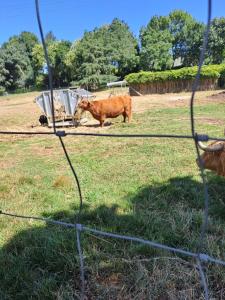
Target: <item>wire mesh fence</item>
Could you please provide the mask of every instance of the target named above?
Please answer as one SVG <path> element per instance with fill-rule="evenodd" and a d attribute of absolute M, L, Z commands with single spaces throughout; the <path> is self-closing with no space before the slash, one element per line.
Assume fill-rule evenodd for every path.
<path fill-rule="evenodd" d="M 210 29 L 212 6 L 212 0 L 208 0 L 208 14 L 206 30 L 204 31 L 203 45 L 201 49 L 199 64 L 196 78 L 194 82 L 190 103 L 190 119 L 191 135 L 157 134 L 118 134 L 96 133 L 70 132 L 56 130 L 55 121 L 53 96 L 52 73 L 42 27 L 39 8 L 39 1 L 35 0 L 37 19 L 46 61 L 47 61 L 50 92 L 51 98 L 51 105 L 53 120 L 53 131 L 49 132 L 8 131 L 0 131 L 1 135 L 15 134 L 22 135 L 55 135 L 59 140 L 72 173 L 79 192 L 80 205 L 75 224 L 55 220 L 41 217 L 20 215 L 12 213 L 0 211 L 1 214 L 9 217 L 27 219 L 31 219 L 65 227 L 74 228 L 76 231 L 76 241 L 80 264 L 81 295 L 81 299 L 85 299 L 85 276 L 84 259 L 82 251 L 81 238 L 81 233 L 87 232 L 109 238 L 124 240 L 143 244 L 151 247 L 168 251 L 175 254 L 187 256 L 193 258 L 196 264 L 204 294 L 205 299 L 209 299 L 209 291 L 204 269 L 206 263 L 211 263 L 225 266 L 225 261 L 213 257 L 204 252 L 204 246 L 206 239 L 209 215 L 208 211 L 209 203 L 209 197 L 207 180 L 203 164 L 201 159 L 198 141 L 211 141 L 209 140 L 225 141 L 224 138 L 211 137 L 206 134 L 198 134 L 195 129 L 195 121 L 194 104 L 195 94 L 198 88 L 201 70 L 204 60 L 205 53 L 207 48 L 208 37 Z M 192 139 L 196 150 L 196 156 L 199 162 L 200 174 L 202 179 L 204 196 L 204 214 L 200 232 L 197 250 L 196 252 L 189 251 L 169 246 L 152 241 L 136 237 L 103 231 L 88 227 L 80 223 L 80 215 L 82 211 L 83 203 L 82 191 L 79 180 L 70 158 L 63 140 L 64 136 L 82 136 L 129 138 L 160 138 L 183 139 Z"/>

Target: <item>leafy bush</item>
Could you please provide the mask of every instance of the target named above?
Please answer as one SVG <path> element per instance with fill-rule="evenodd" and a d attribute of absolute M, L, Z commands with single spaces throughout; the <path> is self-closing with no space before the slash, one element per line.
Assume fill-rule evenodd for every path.
<path fill-rule="evenodd" d="M 76 85 L 78 84 L 79 86 L 87 89 L 92 91 L 100 89 L 106 86 L 107 82 L 117 81 L 119 79 L 117 76 L 113 75 L 105 75 L 101 74 L 103 75 L 92 75 L 88 77 L 86 77 L 79 81 L 75 82 L 72 82 Z"/>
<path fill-rule="evenodd" d="M 49 87 L 48 86 L 48 75 L 46 74 L 38 74 L 35 81 L 35 85 L 37 89 L 41 89 Z"/>
<path fill-rule="evenodd" d="M 10 91 L 10 94 L 19 94 L 31 92 L 39 90 L 35 87 L 31 87 L 27 88 L 23 87 L 24 88 L 18 88 L 12 91 Z"/>
<path fill-rule="evenodd" d="M 170 70 L 158 72 L 147 72 L 143 71 L 136 73 L 132 73 L 126 76 L 125 78 L 128 83 L 132 84 L 148 83 L 160 81 L 181 80 L 183 80 L 194 79 L 197 73 L 198 66 L 193 66 L 195 67 L 187 67 L 179 69 L 174 70 Z M 220 78 L 221 74 L 224 74 L 225 70 L 225 64 L 220 64 L 222 65 L 211 65 L 203 66 L 202 69 L 201 74 L 201 78 Z"/>
<path fill-rule="evenodd" d="M 5 88 L 1 86 L 0 87 L 0 96 L 4 95 L 5 91 Z"/>
<path fill-rule="evenodd" d="M 220 74 L 219 83 L 218 82 L 219 86 L 220 87 L 222 88 L 225 87 L 225 68 L 221 70 Z"/>

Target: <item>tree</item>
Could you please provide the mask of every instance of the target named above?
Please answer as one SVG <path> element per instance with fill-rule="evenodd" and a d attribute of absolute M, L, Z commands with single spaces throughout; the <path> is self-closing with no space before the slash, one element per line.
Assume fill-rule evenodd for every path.
<path fill-rule="evenodd" d="M 39 43 L 38 39 L 36 35 L 30 32 L 23 31 L 18 37 L 18 41 L 23 44 L 24 44 L 26 51 L 26 52 L 29 57 L 31 61 L 32 59 L 32 51 L 35 45 L 37 45 Z"/>
<path fill-rule="evenodd" d="M 190 66 L 198 64 L 200 53 L 200 49 L 202 45 L 203 39 L 203 34 L 205 27 L 202 23 L 196 21 L 191 15 L 186 12 L 179 10 L 175 10 L 169 14 L 169 31 L 173 37 L 172 50 L 174 60 L 179 58 L 183 66 Z"/>
<path fill-rule="evenodd" d="M 4 62 L 3 52 L 1 48 L 0 49 L 0 96 L 5 90 L 5 82 L 6 72 Z"/>
<path fill-rule="evenodd" d="M 41 44 L 37 44 L 33 47 L 32 52 L 32 59 L 34 66 L 34 67 L 37 71 L 37 73 L 42 73 L 43 71 L 45 60 L 43 48 Z"/>
<path fill-rule="evenodd" d="M 170 69 L 173 63 L 172 50 L 172 44 L 173 38 L 168 28 L 169 24 L 169 17 L 162 17 L 154 16 L 150 21 L 146 27 L 142 27 L 140 33 L 141 48 L 140 57 L 140 65 L 143 70 L 161 70 Z"/>
<path fill-rule="evenodd" d="M 47 45 L 53 43 L 51 42 L 55 42 L 57 40 L 55 36 L 52 31 L 49 31 L 45 36 L 45 41 Z"/>
<path fill-rule="evenodd" d="M 19 42 L 23 44 L 24 44 L 26 53 L 28 56 L 30 60 L 33 71 L 34 76 L 33 80 L 33 84 L 34 84 L 36 75 L 37 75 L 38 70 L 35 67 L 35 65 L 33 59 L 32 52 L 34 47 L 39 44 L 39 43 L 38 39 L 36 35 L 30 32 L 23 31 L 18 37 Z"/>
<path fill-rule="evenodd" d="M 215 64 L 219 64 L 225 62 L 225 18 L 223 17 L 221 18 L 217 18 L 213 19 L 211 25 L 211 29 L 209 39 L 209 54 L 211 63 Z"/>
<path fill-rule="evenodd" d="M 205 26 L 201 23 L 196 21 L 190 14 L 180 10 L 175 10 L 170 13 L 168 17 L 161 17 L 154 16 L 150 21 L 147 26 L 142 28 L 140 33 L 141 47 L 140 62 L 142 70 L 162 70 L 169 69 L 173 66 L 176 59 L 180 60 L 182 66 L 190 66 L 198 64 Z"/>
<path fill-rule="evenodd" d="M 35 77 L 34 68 L 32 60 L 32 50 L 34 46 L 38 43 L 37 37 L 33 34 L 29 32 L 22 32 L 20 35 L 11 37 L 6 43 L 4 43 L 0 49 L 0 85 L 8 89 L 12 90 L 17 88 L 21 88 L 33 86 Z"/>
<path fill-rule="evenodd" d="M 124 77 L 125 74 L 137 70 L 138 60 L 138 43 L 129 30 L 129 28 L 124 22 L 114 18 L 112 24 L 93 29 L 93 31 L 85 32 L 81 40 L 75 42 L 72 47 L 66 58 L 67 65 L 69 66 L 73 79 L 80 84 L 85 86 L 91 89 L 95 89 L 105 84 L 109 81 Z"/>
<path fill-rule="evenodd" d="M 48 45 L 48 54 L 52 70 L 53 79 L 53 83 L 54 87 L 68 86 L 69 83 L 71 79 L 70 78 L 70 73 L 66 64 L 65 61 L 66 54 L 69 52 L 71 45 L 72 44 L 68 41 L 54 41 Z M 38 44 L 34 46 L 32 53 L 32 57 L 34 64 L 36 70 L 37 68 L 39 74 L 38 79 L 38 85 L 41 85 L 40 78 L 42 78 L 44 82 L 46 80 L 46 76 L 44 76 L 40 75 L 45 73 L 46 65 L 44 53 L 42 45 Z"/>
<path fill-rule="evenodd" d="M 65 59 L 66 55 L 69 51 L 71 46 L 71 42 L 67 41 L 55 41 L 49 45 L 49 56 L 52 68 L 53 74 L 53 84 L 58 87 L 64 86 L 68 86 L 69 82 L 70 82 L 70 78 L 69 74 L 68 69 L 65 63 Z"/>
<path fill-rule="evenodd" d="M 102 76 L 105 76 L 105 80 L 109 76 L 115 74 L 115 67 L 109 63 L 110 55 L 109 57 L 108 49 L 109 45 L 106 46 L 106 44 L 104 41 L 107 35 L 108 27 L 104 26 L 91 32 L 85 32 L 83 38 L 79 41 L 75 42 L 70 52 L 67 57 L 67 62 L 72 74 L 74 80 L 85 86 L 89 89 L 95 89 L 102 84 Z"/>
<path fill-rule="evenodd" d="M 1 50 L 1 60 L 3 60 L 3 67 L 4 79 L 5 81 L 4 86 L 8 89 L 13 90 L 17 88 L 29 87 L 32 83 L 33 79 L 33 72 L 30 60 L 26 52 L 26 49 L 24 44 L 20 42 L 17 36 L 11 38 L 8 42 L 2 45 Z"/>
<path fill-rule="evenodd" d="M 117 75 L 122 78 L 129 73 L 137 71 L 139 67 L 139 49 L 137 39 L 133 35 L 130 30 L 128 26 L 125 22 L 120 20 L 116 18 L 111 23 L 108 28 L 108 33 L 106 37 L 108 46 L 108 53 L 110 56 L 111 64 L 117 67 Z"/>

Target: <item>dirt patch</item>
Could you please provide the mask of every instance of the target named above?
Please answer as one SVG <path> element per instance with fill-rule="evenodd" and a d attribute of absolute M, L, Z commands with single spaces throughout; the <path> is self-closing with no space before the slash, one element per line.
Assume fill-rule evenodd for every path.
<path fill-rule="evenodd" d="M 52 148 L 54 147 L 49 148 L 44 146 L 38 145 L 33 145 L 32 148 L 32 153 L 36 156 L 46 157 L 47 156 L 53 156 L 51 155 L 55 154 L 55 149 Z"/>
<path fill-rule="evenodd" d="M 1 130 L 13 130 L 18 131 L 22 130 L 25 131 L 32 128 L 32 126 L 39 125 L 38 118 L 41 113 L 38 107 L 34 102 L 34 100 L 38 93 L 30 93 L 26 94 L 7 96 L 7 98 L 0 98 L 0 104 L 1 108 L 0 113 L 0 122 Z"/>
<path fill-rule="evenodd" d="M 210 96 L 208 97 L 212 99 L 224 100 L 225 102 L 225 91 L 224 91 L 217 93 L 213 94 Z"/>
<path fill-rule="evenodd" d="M 0 169 L 3 170 L 7 170 L 15 167 L 16 166 L 16 162 L 11 160 L 9 161 L 10 160 L 5 160 L 1 158 L 0 161 Z"/>
<path fill-rule="evenodd" d="M 182 107 L 186 107 L 190 105 L 191 93 L 180 93 L 176 94 L 164 94 L 162 95 L 156 94 L 141 96 L 132 97 L 133 101 L 133 111 L 137 113 L 141 113 L 153 108 L 165 108 Z M 215 103 L 215 101 L 218 103 L 225 103 L 225 93 L 220 91 L 205 91 L 203 92 L 197 92 L 195 99 L 195 105 L 201 105 L 207 103 Z"/>
<path fill-rule="evenodd" d="M 224 127 L 225 123 L 225 120 L 212 118 L 204 117 L 195 117 L 195 120 L 199 122 L 200 123 L 204 124 L 217 125 L 223 125 Z M 181 118 L 176 119 L 178 120 L 190 120 L 190 118 L 188 117 L 185 117 Z M 174 118 L 173 120 L 175 120 Z"/>
<path fill-rule="evenodd" d="M 60 176 L 56 178 L 52 186 L 56 188 L 67 188 L 72 186 L 71 178 L 66 176 Z"/>
<path fill-rule="evenodd" d="M 201 117 L 203 118 L 195 118 L 196 120 L 200 120 L 201 122 L 201 123 L 205 124 L 216 125 L 220 125 L 224 126 L 225 123 L 224 120 L 220 119 L 208 118 Z"/>
<path fill-rule="evenodd" d="M 178 96 L 166 94 L 167 95 L 153 95 L 143 96 L 139 97 L 139 96 L 132 97 L 133 101 L 133 112 L 136 113 L 140 113 L 144 112 L 153 108 L 165 108 L 181 106 L 186 106 L 187 104 L 188 99 L 190 99 L 190 97 L 186 95 L 181 98 L 180 94 L 179 96 Z"/>
<path fill-rule="evenodd" d="M 0 113 L 0 122 L 1 130 L 25 131 L 33 132 L 42 131 L 47 132 L 52 131 L 52 129 L 40 126 L 38 119 L 42 112 L 34 101 L 35 97 L 40 93 L 36 92 L 32 93 L 18 95 L 14 95 L 0 98 L 0 104 L 1 108 Z M 191 93 L 174 93 L 170 94 L 155 94 L 143 96 L 136 96 L 132 97 L 133 103 L 133 113 L 141 113 L 156 108 L 187 107 L 190 101 Z M 220 90 L 216 91 L 197 92 L 196 95 L 195 105 L 199 105 L 212 102 L 213 103 L 225 103 L 225 92 Z M 86 113 L 89 120 L 85 125 L 77 128 L 68 128 L 67 131 L 74 131 L 85 132 L 89 131 L 96 132 L 101 132 L 110 128 L 110 124 L 114 124 L 118 122 L 122 122 L 122 117 L 116 119 L 108 120 L 108 125 L 103 128 L 98 127 L 99 122 L 91 117 L 90 113 Z M 0 136 L 0 141 L 10 141 L 32 137 L 32 136 Z M 110 91 L 104 91 L 95 93 L 96 99 L 108 98 L 110 94 Z M 203 122 L 210 122 L 214 124 L 221 124 L 222 120 L 215 120 L 206 118 Z"/>

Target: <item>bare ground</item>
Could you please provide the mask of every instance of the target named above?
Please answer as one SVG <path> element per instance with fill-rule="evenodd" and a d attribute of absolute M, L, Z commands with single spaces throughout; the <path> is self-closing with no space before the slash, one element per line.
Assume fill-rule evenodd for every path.
<path fill-rule="evenodd" d="M 51 129 L 45 127 L 41 127 L 38 121 L 39 117 L 42 113 L 39 108 L 34 102 L 35 97 L 40 93 L 38 92 L 34 92 L 30 93 L 0 97 L 0 122 L 1 130 L 7 130 L 20 131 L 20 130 L 33 132 L 40 131 L 50 131 Z M 187 107 L 189 104 L 191 93 L 171 93 L 169 94 L 154 94 L 143 96 L 138 96 L 132 97 L 133 101 L 133 113 L 141 113 L 156 108 Z M 219 90 L 214 91 L 196 92 L 195 105 L 200 105 L 208 103 L 225 103 L 225 92 Z M 97 126 L 98 122 L 91 117 L 91 115 L 87 112 L 87 116 L 89 120 L 85 125 L 71 130 L 88 131 L 93 131 L 106 130 L 110 126 L 106 126 L 102 129 Z M 214 124 L 222 124 L 224 121 L 211 118 L 202 118 L 203 122 Z M 104 91 L 95 93 L 96 99 L 109 98 L 109 91 Z"/>

